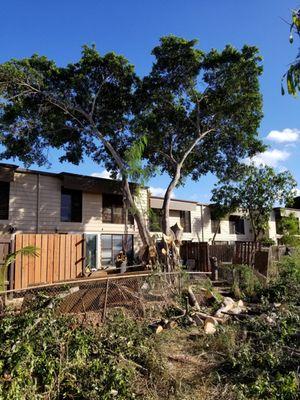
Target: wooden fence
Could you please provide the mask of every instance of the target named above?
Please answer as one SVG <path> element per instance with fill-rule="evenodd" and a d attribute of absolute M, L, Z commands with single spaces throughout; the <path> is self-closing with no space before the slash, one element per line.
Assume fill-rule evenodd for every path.
<path fill-rule="evenodd" d="M 247 241 L 249 242 L 236 242 L 235 247 L 235 251 L 233 261 L 234 264 L 239 264 L 254 265 L 256 251 L 260 251 L 262 246 L 261 247 L 261 243 L 257 242 L 251 242 Z"/>
<path fill-rule="evenodd" d="M 207 272 L 211 271 L 209 259 L 209 251 L 207 242 L 183 242 L 180 251 L 182 260 L 186 263 L 193 259 L 194 263 L 192 269 L 196 271 Z"/>
<path fill-rule="evenodd" d="M 15 262 L 14 269 L 14 289 L 20 289 L 27 288 L 34 285 L 49 284 L 61 281 L 65 281 L 79 277 L 82 273 L 84 265 L 84 236 L 81 234 L 17 234 L 15 237 L 15 251 L 19 250 L 27 246 L 35 246 L 38 250 L 38 257 L 30 256 L 18 255 Z"/>
<path fill-rule="evenodd" d="M 254 265 L 255 257 L 255 253 L 261 249 L 261 244 L 252 242 L 237 242 L 233 245 L 210 245 L 206 242 L 183 242 L 181 249 L 181 257 L 184 263 L 191 264 L 191 259 L 194 263 L 192 269 L 196 271 L 207 272 L 211 272 L 210 261 L 210 257 L 216 257 L 219 263 L 226 263 L 241 264 Z"/>

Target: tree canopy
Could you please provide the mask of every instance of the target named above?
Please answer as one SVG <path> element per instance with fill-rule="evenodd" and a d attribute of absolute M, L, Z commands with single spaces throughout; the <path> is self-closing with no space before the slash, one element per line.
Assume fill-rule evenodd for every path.
<path fill-rule="evenodd" d="M 295 191 L 296 183 L 290 172 L 286 171 L 277 174 L 271 167 L 264 166 L 257 167 L 253 164 L 245 167 L 244 172 L 238 175 L 235 180 L 222 180 L 217 184 L 213 190 L 212 201 L 226 208 L 234 207 L 241 209 L 250 221 L 255 241 L 262 235 L 266 233 L 271 212 L 276 203 L 283 204 L 291 204 L 295 195 Z"/>
<path fill-rule="evenodd" d="M 187 40 L 173 36 L 162 37 L 153 51 L 154 63 L 150 73 L 142 78 L 137 76 L 132 65 L 122 56 L 111 53 L 101 56 L 94 47 L 84 46 L 80 60 L 63 67 L 57 66 L 55 62 L 39 55 L 19 60 L 13 59 L 0 65 L 0 142 L 4 147 L 1 158 L 17 157 L 26 164 L 47 162 L 47 151 L 49 147 L 59 149 L 62 153 L 60 160 L 77 164 L 87 156 L 122 178 L 127 203 L 134 209 L 134 200 L 128 182 L 129 177 L 136 179 L 142 170 L 168 172 L 170 180 L 164 203 L 164 232 L 168 233 L 169 204 L 172 190 L 189 176 L 196 180 L 208 171 L 221 176 L 230 176 L 241 158 L 252 155 L 264 149 L 256 133 L 262 116 L 262 101 L 259 89 L 259 77 L 262 72 L 261 59 L 255 47 L 244 46 L 241 51 L 227 45 L 223 51 L 212 50 L 207 53 L 197 48 L 195 40 Z M 150 234 L 138 210 L 133 211 L 144 243 L 149 244 Z"/>
<path fill-rule="evenodd" d="M 170 198 L 173 189 L 189 176 L 196 180 L 208 172 L 221 176 L 232 174 L 241 158 L 263 151 L 264 147 L 258 138 L 257 132 L 262 116 L 262 100 L 259 88 L 259 77 L 262 72 L 261 59 L 255 47 L 245 46 L 239 51 L 231 46 L 226 46 L 223 51 L 212 50 L 207 53 L 196 48 L 196 40 L 190 41 L 171 36 L 161 39 L 159 46 L 155 47 L 152 53 L 155 59 L 151 72 L 142 81 L 138 91 L 139 107 L 133 126 L 137 132 L 148 136 L 148 144 L 145 150 L 145 158 L 153 171 L 158 168 L 170 176 L 170 183 L 166 192 L 163 210 L 163 230 L 166 234 L 169 230 L 168 221 Z"/>

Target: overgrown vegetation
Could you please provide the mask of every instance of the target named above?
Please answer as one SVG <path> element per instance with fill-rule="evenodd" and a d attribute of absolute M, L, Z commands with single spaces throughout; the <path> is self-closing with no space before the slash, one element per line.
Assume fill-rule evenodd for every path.
<path fill-rule="evenodd" d="M 153 376 L 159 373 L 161 378 L 161 365 L 157 361 L 157 356 L 154 351 L 154 343 L 146 326 L 126 318 L 121 314 L 116 314 L 112 320 L 102 329 L 85 323 L 80 323 L 73 317 L 56 315 L 54 309 L 45 307 L 45 301 L 49 300 L 41 297 L 34 302 L 28 311 L 16 316 L 8 314 L 1 321 L 0 329 L 1 343 L 0 373 L 1 377 L 0 399 L 26 400 L 39 399 L 132 399 L 136 398 L 136 391 L 132 385 L 137 375 L 148 376 L 150 383 Z"/>
<path fill-rule="evenodd" d="M 237 296 L 252 304 L 249 310 L 233 317 L 225 324 L 218 324 L 216 334 L 207 335 L 201 326 L 193 326 L 185 315 L 186 323 L 177 322 L 176 326 L 157 334 L 148 328 L 151 321 L 136 321 L 127 317 L 120 311 L 110 314 L 107 323 L 102 326 L 90 324 L 85 320 L 57 314 L 55 307 L 47 308 L 50 300 L 43 295 L 32 301 L 27 310 L 18 315 L 7 312 L 0 322 L 0 333 L 2 341 L 0 363 L 0 399 L 138 399 L 155 400 L 162 399 L 185 400 L 190 399 L 247 400 L 260 399 L 283 400 L 298 400 L 299 388 L 300 281 L 300 253 L 296 250 L 292 256 L 285 257 L 280 265 L 278 277 L 269 283 L 267 288 L 259 284 L 251 268 L 236 265 L 233 280 Z M 173 305 L 161 313 L 162 318 L 173 318 L 186 305 L 176 294 Z M 208 280 L 200 284 L 191 283 L 195 294 L 200 295 L 200 289 L 214 290 Z M 213 312 L 220 303 L 218 296 L 213 297 L 204 312 Z M 181 282 L 183 286 L 191 285 L 184 273 Z"/>

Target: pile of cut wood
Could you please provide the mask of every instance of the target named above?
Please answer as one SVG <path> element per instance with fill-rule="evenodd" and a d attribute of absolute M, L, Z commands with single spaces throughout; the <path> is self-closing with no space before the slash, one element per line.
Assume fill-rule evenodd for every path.
<path fill-rule="evenodd" d="M 242 300 L 235 301 L 230 297 L 222 297 L 221 301 L 217 299 L 211 291 L 205 288 L 201 288 L 202 294 L 202 301 L 211 304 L 218 301 L 219 307 L 214 313 L 207 312 L 206 303 L 201 307 L 191 286 L 189 286 L 184 293 L 186 302 L 185 309 L 181 309 L 180 307 L 176 307 L 176 314 L 167 319 L 162 319 L 154 322 L 149 326 L 155 333 L 159 333 L 166 329 L 171 329 L 176 327 L 180 324 L 191 325 L 203 327 L 205 334 L 215 334 L 218 324 L 224 324 L 232 316 L 247 312 L 247 308 Z"/>

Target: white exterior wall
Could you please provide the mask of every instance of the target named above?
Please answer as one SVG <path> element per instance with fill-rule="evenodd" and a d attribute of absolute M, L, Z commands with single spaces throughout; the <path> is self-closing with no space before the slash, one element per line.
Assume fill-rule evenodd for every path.
<path fill-rule="evenodd" d="M 87 193 L 83 192 L 82 203 L 82 222 L 60 222 L 61 196 L 61 190 L 62 182 L 59 177 L 44 175 L 40 175 L 33 173 L 24 173 L 16 172 L 14 175 L 14 181 L 10 182 L 9 220 L 0 220 L 0 235 L 8 234 L 7 228 L 9 224 L 14 227 L 17 233 L 52 233 L 56 232 L 61 233 L 110 233 L 121 234 L 125 233 L 125 224 L 107 224 L 102 223 L 102 194 Z M 146 189 L 141 189 L 137 203 L 137 207 L 146 214 L 148 194 Z M 128 233 L 137 235 L 138 231 L 136 225 L 128 225 Z"/>

